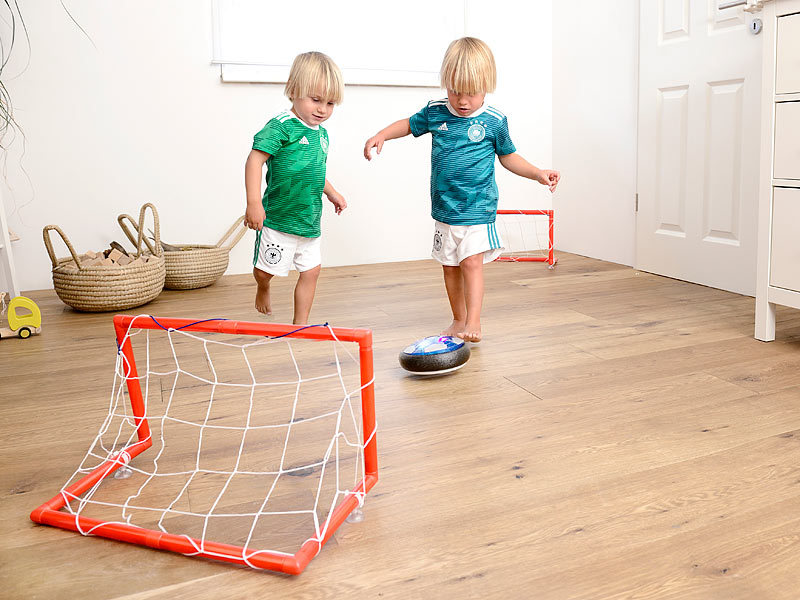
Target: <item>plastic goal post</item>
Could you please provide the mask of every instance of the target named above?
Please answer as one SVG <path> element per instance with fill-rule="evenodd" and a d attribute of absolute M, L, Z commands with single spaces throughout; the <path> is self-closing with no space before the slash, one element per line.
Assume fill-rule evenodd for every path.
<path fill-rule="evenodd" d="M 371 330 L 242 322 L 219 319 L 202 321 L 141 315 L 114 317 L 118 351 L 108 414 L 82 462 L 56 496 L 30 513 L 35 522 L 159 549 L 299 575 L 349 515 L 358 516 L 365 496 L 378 480 Z"/>
<path fill-rule="evenodd" d="M 501 209 L 497 210 L 496 229 L 505 244 L 505 252 L 496 260 L 510 262 L 547 262 L 550 269 L 558 262 L 554 254 L 554 210 Z"/>

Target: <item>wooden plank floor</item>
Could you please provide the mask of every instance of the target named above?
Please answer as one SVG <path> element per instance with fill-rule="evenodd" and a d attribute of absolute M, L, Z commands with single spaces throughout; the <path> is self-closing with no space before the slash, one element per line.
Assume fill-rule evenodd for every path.
<path fill-rule="evenodd" d="M 538 264 L 496 263 L 486 266 L 485 338 L 462 371 L 439 379 L 410 378 L 397 366 L 397 352 L 410 341 L 439 331 L 449 320 L 440 269 L 431 261 L 323 269 L 311 320 L 374 330 L 380 480 L 366 501 L 364 522 L 344 525 L 300 577 L 281 576 L 80 535 L 29 522 L 29 511 L 54 495 L 77 466 L 107 413 L 116 350 L 110 314 L 79 314 L 63 306 L 52 291 L 30 293 L 44 311 L 43 334 L 25 341 L 13 339 L 0 341 L 0 535 L 0 587 L 3 598 L 311 598 L 530 598 L 538 600 L 672 599 L 677 600 L 796 600 L 800 595 L 800 311 L 778 309 L 778 340 L 766 344 L 753 339 L 753 299 L 563 253 L 555 271 Z M 252 307 L 254 285 L 250 276 L 228 276 L 209 289 L 163 293 L 156 301 L 135 311 L 165 316 L 259 320 Z M 290 321 L 292 279 L 277 281 L 274 291 L 275 321 Z"/>

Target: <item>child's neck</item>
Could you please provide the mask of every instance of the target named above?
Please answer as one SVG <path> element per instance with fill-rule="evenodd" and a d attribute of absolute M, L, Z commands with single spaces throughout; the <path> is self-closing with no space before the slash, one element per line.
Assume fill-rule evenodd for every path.
<path fill-rule="evenodd" d="M 485 108 L 485 101 L 478 107 L 474 110 L 468 114 L 462 114 L 451 104 L 448 99 L 447 103 L 450 109 L 453 114 L 462 118 L 469 118 L 473 116 L 482 112 Z"/>
<path fill-rule="evenodd" d="M 306 122 L 295 110 L 294 105 L 290 110 L 291 113 L 302 123 L 306 126 L 312 129 L 316 129 L 320 126 L 316 125 L 313 125 Z"/>

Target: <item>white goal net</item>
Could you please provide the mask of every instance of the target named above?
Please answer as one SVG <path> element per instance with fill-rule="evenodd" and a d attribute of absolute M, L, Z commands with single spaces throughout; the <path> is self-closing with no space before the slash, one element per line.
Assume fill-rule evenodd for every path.
<path fill-rule="evenodd" d="M 499 260 L 517 262 L 548 262 L 552 267 L 556 261 L 554 254 L 554 237 L 553 210 L 522 210 L 498 210 L 495 224 L 496 230 L 503 241 L 505 249 Z"/>
<path fill-rule="evenodd" d="M 372 392 L 371 355 L 368 374 L 361 365 L 364 348 L 345 343 L 328 325 L 307 328 L 284 326 L 290 334 L 255 336 L 177 328 L 147 315 L 130 320 L 120 343 L 107 415 L 84 459 L 60 492 L 64 513 L 70 515 L 75 531 L 133 541 L 128 535 L 107 535 L 117 525 L 162 533 L 178 545 L 177 551 L 268 568 L 282 556 L 294 557 L 300 548 L 312 558 L 346 515 L 341 508 L 336 519 L 329 518 L 344 501 L 361 506 L 368 487 L 366 475 L 377 467 L 365 468 L 365 447 L 371 443 L 374 459 L 374 409 L 361 404 L 365 388 Z M 72 490 L 93 473 L 107 471 L 86 489 Z M 373 415 L 365 437 L 364 414 Z M 135 408 L 139 389 L 143 416 Z M 309 333 L 326 339 L 300 339 Z M 151 442 L 150 446 L 130 460 L 130 456 Z"/>

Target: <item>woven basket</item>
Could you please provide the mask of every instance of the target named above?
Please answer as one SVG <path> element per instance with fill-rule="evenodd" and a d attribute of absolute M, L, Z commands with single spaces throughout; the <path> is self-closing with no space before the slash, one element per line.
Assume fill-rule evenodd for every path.
<path fill-rule="evenodd" d="M 141 207 L 139 222 L 143 227 L 146 208 L 150 208 L 153 216 L 155 237 L 157 241 L 157 252 L 142 254 L 142 236 L 135 242 L 136 250 L 134 257 L 148 258 L 147 262 L 138 265 L 88 266 L 83 264 L 71 243 L 61 229 L 55 225 L 47 225 L 43 231 L 43 239 L 53 266 L 52 271 L 54 288 L 61 301 L 77 310 L 89 312 L 118 311 L 140 306 L 154 299 L 162 291 L 166 274 L 164 257 L 160 247 L 160 227 L 158 215 L 154 206 L 148 203 Z M 65 258 L 56 258 L 50 237 L 53 230 L 59 234 L 69 250 L 71 257 Z"/>
<path fill-rule="evenodd" d="M 183 290 L 202 288 L 215 283 L 224 273 L 228 267 L 230 250 L 238 243 L 247 231 L 243 224 L 243 217 L 239 217 L 222 237 L 216 245 L 181 244 L 167 245 L 163 248 L 166 267 L 166 275 L 164 287 L 168 289 Z M 142 235 L 130 215 L 120 215 L 117 220 L 126 235 L 133 243 L 134 235 L 125 222 L 129 222 L 133 230 Z M 144 242 L 153 254 L 154 250 L 150 239 L 145 238 Z M 238 226 L 239 230 L 227 246 L 222 244 L 233 235 Z"/>

